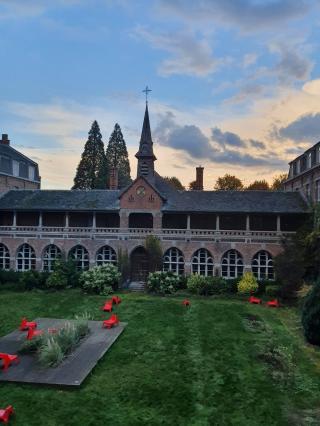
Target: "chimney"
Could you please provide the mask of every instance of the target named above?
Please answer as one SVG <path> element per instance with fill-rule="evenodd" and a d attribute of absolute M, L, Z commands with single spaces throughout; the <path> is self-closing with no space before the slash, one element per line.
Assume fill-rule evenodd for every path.
<path fill-rule="evenodd" d="M 112 167 L 110 170 L 109 187 L 110 190 L 117 190 L 118 188 L 118 170 L 116 167 Z"/>
<path fill-rule="evenodd" d="M 2 139 L 0 141 L 1 144 L 6 145 L 10 145 L 10 140 L 8 138 L 8 134 L 2 134 Z"/>
<path fill-rule="evenodd" d="M 196 169 L 196 184 L 195 189 L 198 190 L 203 190 L 203 172 L 204 168 L 202 166 L 198 166 Z"/>

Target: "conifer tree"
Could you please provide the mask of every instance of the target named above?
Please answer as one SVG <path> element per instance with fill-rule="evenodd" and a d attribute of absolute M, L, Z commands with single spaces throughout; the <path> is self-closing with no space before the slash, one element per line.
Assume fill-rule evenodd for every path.
<path fill-rule="evenodd" d="M 99 126 L 96 120 L 94 121 L 88 134 L 88 138 L 83 151 L 80 162 L 77 168 L 76 175 L 74 179 L 74 184 L 72 189 L 105 189 L 107 185 L 107 163 L 104 151 L 104 146 Z"/>
<path fill-rule="evenodd" d="M 122 134 L 121 129 L 118 123 L 116 123 L 113 131 L 110 137 L 106 151 L 106 156 L 108 168 L 109 171 L 112 167 L 116 167 L 118 170 L 118 183 L 120 189 L 126 186 L 131 183 L 130 172 L 130 167 L 127 149 L 125 141 Z"/>

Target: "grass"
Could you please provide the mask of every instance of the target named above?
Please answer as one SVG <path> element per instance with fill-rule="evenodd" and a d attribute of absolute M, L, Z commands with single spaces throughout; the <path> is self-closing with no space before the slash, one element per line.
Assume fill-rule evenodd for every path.
<path fill-rule="evenodd" d="M 0 383 L 0 406 L 13 405 L 16 410 L 16 415 L 11 424 L 26 426 L 125 425 L 234 425 L 238 426 L 273 425 L 318 425 L 320 412 L 320 352 L 304 344 L 296 310 L 292 308 L 274 309 L 251 305 L 236 299 L 208 298 L 193 297 L 190 310 L 181 305 L 182 298 L 176 297 L 167 298 L 133 294 L 122 294 L 123 303 L 117 309 L 121 321 L 129 322 L 126 330 L 89 376 L 80 389 L 57 388 L 38 386 Z M 40 292 L 18 293 L 4 291 L 0 292 L 0 334 L 4 335 L 16 328 L 22 316 L 32 319 L 36 317 L 74 318 L 75 314 L 87 312 L 96 320 L 102 320 L 102 313 L 99 309 L 105 298 L 98 296 L 85 296 L 75 289 L 53 293 Z"/>

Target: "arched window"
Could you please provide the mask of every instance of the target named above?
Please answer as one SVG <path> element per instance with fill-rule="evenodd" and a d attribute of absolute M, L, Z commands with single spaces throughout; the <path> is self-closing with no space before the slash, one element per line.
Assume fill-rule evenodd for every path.
<path fill-rule="evenodd" d="M 25 243 L 19 247 L 17 254 L 16 263 L 16 269 L 19 271 L 25 271 L 32 270 L 36 269 L 36 257 L 34 249 L 28 244 Z"/>
<path fill-rule="evenodd" d="M 109 263 L 116 264 L 117 260 L 116 254 L 115 250 L 111 247 L 106 245 L 106 246 L 101 247 L 98 251 L 96 255 L 96 263 L 97 265 L 101 265 Z"/>
<path fill-rule="evenodd" d="M 222 259 L 222 277 L 229 279 L 239 277 L 243 275 L 243 269 L 244 269 L 242 256 L 241 255 L 237 250 L 228 250 L 224 255 Z"/>
<path fill-rule="evenodd" d="M 272 257 L 269 252 L 265 251 L 260 251 L 255 254 L 255 255 L 252 260 L 252 265 L 251 265 L 253 273 L 258 280 L 274 280 L 274 270 L 273 261 Z"/>
<path fill-rule="evenodd" d="M 5 270 L 9 270 L 10 268 L 10 254 L 8 249 L 4 244 L 0 244 L 0 269 Z"/>
<path fill-rule="evenodd" d="M 183 274 L 184 272 L 184 259 L 183 254 L 179 249 L 175 248 L 170 248 L 165 252 L 163 260 L 163 267 L 164 271 L 171 271 L 177 274 Z"/>
<path fill-rule="evenodd" d="M 88 252 L 85 247 L 81 246 L 82 245 L 77 245 L 70 250 L 69 254 L 69 258 L 70 258 L 75 261 L 76 266 L 77 270 L 85 270 L 89 269 L 89 256 Z"/>
<path fill-rule="evenodd" d="M 43 270 L 45 271 L 52 272 L 54 263 L 58 258 L 61 258 L 61 252 L 60 248 L 53 244 L 51 244 L 46 247 L 43 254 Z"/>
<path fill-rule="evenodd" d="M 194 274 L 196 273 L 200 275 L 211 276 L 213 275 L 214 269 L 214 265 L 213 258 L 208 250 L 201 248 L 195 252 L 192 258 L 192 273 Z"/>

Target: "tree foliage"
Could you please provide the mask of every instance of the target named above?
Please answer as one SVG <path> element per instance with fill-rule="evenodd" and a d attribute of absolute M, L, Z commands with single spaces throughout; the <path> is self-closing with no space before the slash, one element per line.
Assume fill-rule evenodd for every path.
<path fill-rule="evenodd" d="M 148 235 L 146 238 L 145 243 L 145 247 L 148 254 L 148 258 L 149 268 L 150 272 L 154 272 L 157 271 L 162 270 L 162 264 L 163 254 L 160 241 L 156 236 L 152 235 Z"/>
<path fill-rule="evenodd" d="M 270 187 L 267 181 L 265 180 L 255 180 L 254 182 L 249 185 L 246 189 L 249 190 L 270 190 Z"/>
<path fill-rule="evenodd" d="M 222 177 L 219 177 L 216 182 L 214 189 L 217 190 L 242 190 L 244 187 L 242 182 L 240 179 L 233 175 L 226 174 Z"/>
<path fill-rule="evenodd" d="M 94 121 L 88 134 L 88 139 L 86 143 L 75 175 L 73 189 L 102 189 L 106 188 L 106 183 L 104 175 L 107 173 L 106 168 L 106 159 L 104 151 L 104 146 L 99 126 L 97 121 Z"/>
<path fill-rule="evenodd" d="M 196 190 L 197 186 L 197 181 L 195 180 L 190 182 L 188 187 L 190 191 L 191 190 Z"/>
<path fill-rule="evenodd" d="M 255 293 L 258 289 L 258 284 L 257 280 L 253 274 L 252 272 L 245 272 L 238 284 L 237 288 L 239 293 L 248 294 Z"/>
<path fill-rule="evenodd" d="M 121 129 L 118 123 L 116 123 L 113 131 L 109 139 L 108 145 L 106 151 L 106 155 L 108 170 L 114 167 L 118 169 L 118 182 L 119 188 L 123 188 L 130 184 L 131 180 L 130 175 L 130 167 L 127 148 Z"/>
<path fill-rule="evenodd" d="M 305 337 L 309 343 L 320 346 L 320 279 L 313 285 L 305 300 L 302 312 L 302 323 Z"/>
<path fill-rule="evenodd" d="M 275 191 L 279 191 L 283 190 L 283 184 L 286 179 L 287 181 L 288 176 L 287 173 L 283 173 L 278 175 L 273 178 L 273 182 L 271 188 L 271 189 Z"/>
<path fill-rule="evenodd" d="M 163 178 L 165 181 L 175 189 L 180 190 L 185 190 L 185 188 L 182 184 L 180 180 L 176 177 L 169 177 L 167 176 Z"/>

